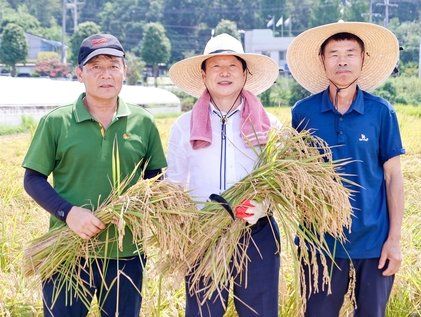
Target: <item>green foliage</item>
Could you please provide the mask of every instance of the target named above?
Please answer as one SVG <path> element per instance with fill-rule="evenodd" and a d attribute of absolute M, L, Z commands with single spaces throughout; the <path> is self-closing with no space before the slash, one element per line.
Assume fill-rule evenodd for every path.
<path fill-rule="evenodd" d="M 399 5 L 398 9 L 392 8 L 392 12 L 393 16 L 398 18 L 401 23 L 406 22 L 413 22 L 417 20 L 419 21 L 421 17 L 421 1 L 417 0 L 406 0 L 402 1 L 395 1 L 394 2 L 399 4 Z"/>
<path fill-rule="evenodd" d="M 192 109 L 197 100 L 198 99 L 182 91 L 177 88 L 174 89 L 170 91 L 175 94 L 179 99 L 180 97 L 181 107 L 181 111 L 184 112 L 188 111 Z"/>
<path fill-rule="evenodd" d="M 210 9 L 210 2 L 206 2 L 199 0 L 165 0 L 163 6 L 163 16 L 165 16 L 165 22 L 168 35 L 172 45 L 171 58 L 172 61 L 177 61 L 187 56 L 203 51 L 204 45 L 209 39 L 211 35 L 211 30 L 209 26 L 207 16 L 212 16 Z M 217 20 L 213 25 L 217 24 Z"/>
<path fill-rule="evenodd" d="M 260 95 L 259 97 L 262 103 L 266 107 L 272 107 L 293 106 L 297 101 L 303 99 L 311 94 L 303 88 L 291 77 L 278 77 L 276 83 L 269 89 Z"/>
<path fill-rule="evenodd" d="M 417 77 L 419 73 L 419 67 L 418 63 L 414 62 L 408 62 L 408 63 L 400 65 L 399 66 L 399 72 L 401 76 L 410 77 Z"/>
<path fill-rule="evenodd" d="M 28 4 L 16 3 L 17 9 L 15 10 L 4 0 L 0 0 L 0 34 L 3 31 L 4 27 L 11 23 L 21 26 L 24 30 L 26 32 L 52 40 L 60 41 L 62 40 L 61 27 L 57 22 L 56 16 L 53 13 L 54 6 L 50 6 L 43 8 L 41 4 L 45 1 L 48 2 L 60 3 L 55 0 L 28 1 Z M 48 22 L 44 21 L 42 23 L 33 15 L 34 11 L 38 12 L 43 15 L 43 19 L 48 19 Z M 18 2 L 24 2 L 23 0 Z"/>
<path fill-rule="evenodd" d="M 394 85 L 393 85 L 391 81 L 386 81 L 382 86 L 378 88 L 376 94 L 381 97 L 389 101 L 394 103 L 394 102 L 396 98 L 396 89 Z M 406 100 L 402 99 L 401 103 L 407 103 Z"/>
<path fill-rule="evenodd" d="M 61 26 L 57 24 L 56 20 L 52 17 L 50 21 L 50 26 L 46 28 L 43 28 L 41 32 L 42 32 L 42 36 L 48 39 L 57 41 L 61 42 L 62 40 L 62 30 Z"/>
<path fill-rule="evenodd" d="M 71 55 L 70 59 L 73 65 L 77 65 L 77 59 L 80 46 L 83 40 L 87 37 L 101 32 L 100 28 L 96 23 L 92 22 L 86 22 L 79 24 L 77 29 L 75 33 L 72 35 L 71 40 Z"/>
<path fill-rule="evenodd" d="M 24 5 L 22 5 L 17 8 L 17 11 L 13 10 L 5 10 L 3 18 L 1 19 L 0 32 L 1 33 L 3 32 L 6 26 L 12 23 L 21 26 L 25 32 L 28 32 L 37 35 L 41 35 L 42 28 L 40 23 L 37 18 L 33 16 L 29 13 L 28 8 Z"/>
<path fill-rule="evenodd" d="M 284 106 L 291 106 L 290 101 L 291 95 L 290 86 L 292 82 L 292 79 L 287 77 L 279 77 L 274 85 L 271 87 L 270 92 L 270 96 L 271 106 L 277 106 L 275 107 Z"/>
<path fill-rule="evenodd" d="M 262 7 L 260 3 L 262 1 L 250 0 L 238 0 L 224 1 L 218 0 L 220 1 L 209 1 L 207 11 L 207 15 L 205 11 L 204 22 L 210 26 L 214 26 L 218 24 L 218 22 L 224 19 L 228 19 L 236 22 L 239 27 L 244 29 L 261 28 L 266 25 L 266 20 L 262 13 Z M 266 9 L 277 8 L 276 3 L 272 2 Z M 280 11 L 275 10 L 277 15 Z"/>
<path fill-rule="evenodd" d="M 90 0 L 88 1 L 78 1 L 79 22 L 93 21 L 100 26 L 103 32 L 114 34 L 128 51 L 139 50 L 143 35 L 145 23 L 162 21 L 166 28 L 167 34 L 172 44 L 171 61 L 177 61 L 188 56 L 202 52 L 205 44 L 210 39 L 211 31 L 221 20 L 230 20 L 237 24 L 238 29 L 250 30 L 256 28 L 265 28 L 269 18 L 274 16 L 276 21 L 283 15 L 284 21 L 291 16 L 291 31 L 294 36 L 313 26 L 336 21 L 341 18 L 347 21 L 368 21 L 368 0 L 234 0 L 230 1 L 178 0 Z M 61 17 L 61 0 L 0 0 L 0 33 L 6 24 L 13 22 L 22 26 L 25 31 L 51 39 L 61 41 L 60 29 Z M 398 19 L 394 25 L 391 19 L 391 28 L 394 32 L 398 28 L 398 37 L 405 50 L 401 52 L 402 59 L 405 63 L 409 61 L 417 62 L 419 49 L 421 1 L 417 0 L 399 1 L 399 7 L 390 9 L 390 16 Z M 374 5 L 381 0 L 375 0 L 373 7 L 373 12 L 384 16 L 384 7 Z M 375 23 L 382 24 L 381 18 L 373 17 Z M 68 25 L 72 25 L 69 11 L 67 17 Z M 280 28 L 277 28 L 275 34 L 279 34 Z"/>
<path fill-rule="evenodd" d="M 292 32 L 296 35 L 306 30 L 309 26 L 310 17 L 311 13 L 310 9 L 312 8 L 313 4 L 313 0 L 291 0 L 287 2 L 287 11 L 292 20 Z M 285 20 L 285 15 L 284 18 Z"/>
<path fill-rule="evenodd" d="M 11 8 L 9 4 L 6 0 L 0 0 L 0 23 L 2 19 L 4 14 L 6 11 L 7 10 L 11 10 Z"/>
<path fill-rule="evenodd" d="M 15 76 L 16 73 L 15 64 L 19 62 L 24 62 L 26 58 L 28 51 L 28 45 L 24 34 L 24 30 L 18 25 L 11 23 L 6 26 L 3 32 L 0 44 L 0 61 L 12 68 L 12 76 Z"/>
<path fill-rule="evenodd" d="M 138 57 L 134 54 L 130 52 L 129 51 L 126 55 L 127 73 L 126 78 L 127 84 L 132 85 L 136 85 L 142 77 L 142 72 L 145 66 L 145 63 Z"/>
<path fill-rule="evenodd" d="M 275 16 L 275 23 L 282 15 L 285 21 L 289 16 L 289 12 L 286 11 L 287 7 L 287 3 L 291 1 L 281 0 L 261 0 L 261 7 L 254 12 L 259 16 L 258 19 L 259 19 L 257 28 L 260 28 L 260 26 L 265 27 L 269 18 L 269 17 Z M 242 25 L 243 28 L 248 29 L 248 27 Z"/>
<path fill-rule="evenodd" d="M 272 106 L 272 104 L 270 98 L 271 89 L 268 89 L 259 95 L 260 100 L 263 106 L 266 107 Z"/>
<path fill-rule="evenodd" d="M 287 106 L 292 107 L 297 101 L 302 99 L 310 95 L 310 93 L 302 87 L 291 77 L 279 77 L 274 85 L 269 89 L 260 95 L 260 99 L 265 107 L 272 107 Z"/>
<path fill-rule="evenodd" d="M 340 0 L 315 0 L 311 9 L 310 22 L 310 27 L 313 27 L 329 23 L 337 22 L 340 18 Z"/>
<path fill-rule="evenodd" d="M 51 17 L 54 17 L 54 20 L 61 19 L 62 8 L 61 1 L 53 0 L 39 0 L 35 1 L 24 1 L 27 7 L 30 14 L 37 18 L 40 23 L 42 27 L 51 27 Z"/>
<path fill-rule="evenodd" d="M 236 39 L 240 40 L 240 34 L 238 31 L 237 25 L 234 21 L 226 20 L 222 19 L 217 25 L 215 29 L 215 35 L 220 35 L 218 34 L 226 33 L 236 38 Z"/>
<path fill-rule="evenodd" d="M 32 133 L 36 130 L 37 123 L 32 117 L 28 116 L 22 116 L 21 119 L 21 124 L 17 126 L 1 125 L 0 126 L 0 136 L 14 134 L 27 132 Z M 1 266 L 1 260 L 0 262 L 0 268 Z"/>
<path fill-rule="evenodd" d="M 346 5 L 343 8 L 343 17 L 342 17 L 344 21 L 355 21 L 368 22 L 369 1 L 365 0 L 353 0 L 351 1 L 346 1 Z"/>
<path fill-rule="evenodd" d="M 153 66 L 154 70 L 154 77 L 157 78 L 157 67 L 159 63 L 167 63 L 170 57 L 171 47 L 171 43 L 166 35 L 164 27 L 159 23 L 150 23 L 145 26 L 144 37 L 141 46 L 141 56 L 144 61 L 148 64 Z"/>
<path fill-rule="evenodd" d="M 400 76 L 402 77 L 392 78 L 388 79 L 385 83 L 374 91 L 374 94 L 378 95 L 384 98 L 393 104 L 402 104 L 421 105 L 421 79 L 416 77 L 408 77 Z"/>
<path fill-rule="evenodd" d="M 80 21 L 92 21 L 96 16 L 97 18 L 98 14 L 102 12 L 106 3 L 110 2 L 111 1 L 97 0 L 91 0 L 87 1 L 83 1 L 83 5 L 80 10 Z"/>
<path fill-rule="evenodd" d="M 421 41 L 421 23 L 418 21 L 409 22 L 405 22 L 401 23 L 396 17 L 390 21 L 389 28 L 397 37 L 399 41 L 399 45 L 404 48 L 400 53 L 400 58 L 401 62 L 406 63 L 411 61 L 414 62 L 418 62 L 419 54 L 419 48 Z M 421 4 L 420 9 L 421 11 Z"/>
<path fill-rule="evenodd" d="M 103 31 L 115 35 L 122 43 L 126 50 L 131 50 L 139 45 L 142 39 L 145 23 L 159 21 L 162 17 L 162 0 L 122 0 L 118 1 L 108 1 L 99 15 L 100 19 L 100 24 Z"/>
<path fill-rule="evenodd" d="M 310 96 L 310 94 L 307 90 L 302 87 L 294 80 L 293 79 L 290 86 L 290 90 L 291 94 L 289 100 L 289 105 L 292 106 L 298 101 L 309 96 Z"/>

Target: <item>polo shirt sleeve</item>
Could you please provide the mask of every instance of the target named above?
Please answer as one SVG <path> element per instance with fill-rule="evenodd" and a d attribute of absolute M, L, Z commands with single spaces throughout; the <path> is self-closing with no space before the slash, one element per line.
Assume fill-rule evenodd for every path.
<path fill-rule="evenodd" d="M 298 130 L 299 124 L 300 126 L 301 119 L 297 112 L 296 105 L 291 109 L 291 124 L 293 128 Z"/>
<path fill-rule="evenodd" d="M 154 122 L 152 122 L 148 143 L 148 148 L 147 152 L 146 157 L 149 162 L 146 168 L 148 170 L 154 170 L 163 168 L 167 166 L 165 155 L 162 146 L 161 138 L 160 137 L 159 132 Z"/>
<path fill-rule="evenodd" d="M 52 122 L 48 116 L 42 118 L 39 123 L 36 130 L 22 165 L 24 168 L 28 168 L 36 171 L 47 176 L 52 172 L 55 166 L 56 146 L 55 137 L 55 133 L 54 128 Z"/>
<path fill-rule="evenodd" d="M 402 154 L 405 154 L 405 150 L 402 145 L 401 137 L 397 118 L 395 110 L 391 106 L 387 110 L 383 112 L 382 117 L 379 145 L 379 151 L 380 161 L 382 165 L 389 159 Z"/>

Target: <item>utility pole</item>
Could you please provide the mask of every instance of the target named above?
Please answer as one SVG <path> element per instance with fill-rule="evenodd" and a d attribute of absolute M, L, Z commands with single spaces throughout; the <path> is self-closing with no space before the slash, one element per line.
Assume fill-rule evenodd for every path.
<path fill-rule="evenodd" d="M 66 62 L 64 39 L 65 35 L 66 23 L 66 0 L 63 0 L 62 3 L 62 26 L 61 49 L 61 62 L 64 63 Z"/>
<path fill-rule="evenodd" d="M 360 15 L 364 17 L 368 16 L 368 19 L 371 24 L 372 22 L 374 17 L 379 17 L 382 15 L 378 13 L 373 13 L 373 8 L 374 0 L 369 0 L 369 13 L 363 13 Z"/>
<path fill-rule="evenodd" d="M 398 4 L 390 3 L 390 0 L 384 0 L 384 3 L 378 3 L 375 5 L 380 6 L 384 6 L 385 8 L 384 22 L 384 26 L 387 27 L 389 22 L 389 7 L 398 7 Z"/>
<path fill-rule="evenodd" d="M 77 28 L 78 24 L 78 6 L 84 4 L 84 2 L 79 2 L 76 0 L 66 0 L 71 3 L 69 3 L 67 4 L 67 8 L 71 9 L 73 12 L 74 32 Z"/>
<path fill-rule="evenodd" d="M 62 0 L 62 36 L 61 40 L 62 44 L 61 55 L 61 62 L 63 63 L 67 62 L 66 61 L 64 40 L 66 31 L 66 20 L 67 10 L 73 10 L 73 12 L 74 32 L 77 28 L 78 22 L 78 5 L 82 5 L 85 3 L 83 2 L 79 2 L 76 0 Z"/>

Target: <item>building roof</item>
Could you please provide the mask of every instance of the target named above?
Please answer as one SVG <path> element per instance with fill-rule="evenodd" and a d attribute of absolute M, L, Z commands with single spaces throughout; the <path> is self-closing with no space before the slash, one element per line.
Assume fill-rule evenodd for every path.
<path fill-rule="evenodd" d="M 30 37 L 38 39 L 42 42 L 47 43 L 52 46 L 54 47 L 61 48 L 63 44 L 61 44 L 63 43 L 58 41 L 47 39 L 38 35 L 33 34 L 28 32 L 25 32 L 25 34 L 27 37 L 28 38 Z M 63 46 L 67 49 L 69 47 L 66 45 Z"/>

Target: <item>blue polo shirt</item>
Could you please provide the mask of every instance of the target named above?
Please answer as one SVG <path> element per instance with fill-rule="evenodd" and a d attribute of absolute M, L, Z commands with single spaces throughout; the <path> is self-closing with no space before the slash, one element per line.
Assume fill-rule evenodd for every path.
<path fill-rule="evenodd" d="M 383 244 L 387 237 L 389 229 L 389 222 L 383 166 L 386 161 L 395 156 L 404 154 L 396 114 L 392 106 L 384 99 L 358 89 L 356 97 L 348 111 L 342 115 L 334 107 L 329 97 L 329 89 L 311 96 L 296 103 L 292 110 L 292 126 L 299 131 L 305 129 L 314 131 L 315 135 L 325 140 L 331 148 L 334 160 L 343 159 L 350 159 L 354 161 L 339 171 L 346 174 L 349 179 L 362 186 L 360 187 L 348 185 L 355 192 L 350 199 L 353 210 L 353 214 L 351 232 L 346 233 L 347 241 L 343 246 L 335 241 L 331 236 L 325 237 L 332 252 L 335 247 L 335 257 L 340 258 L 366 259 L 380 257 Z"/>

